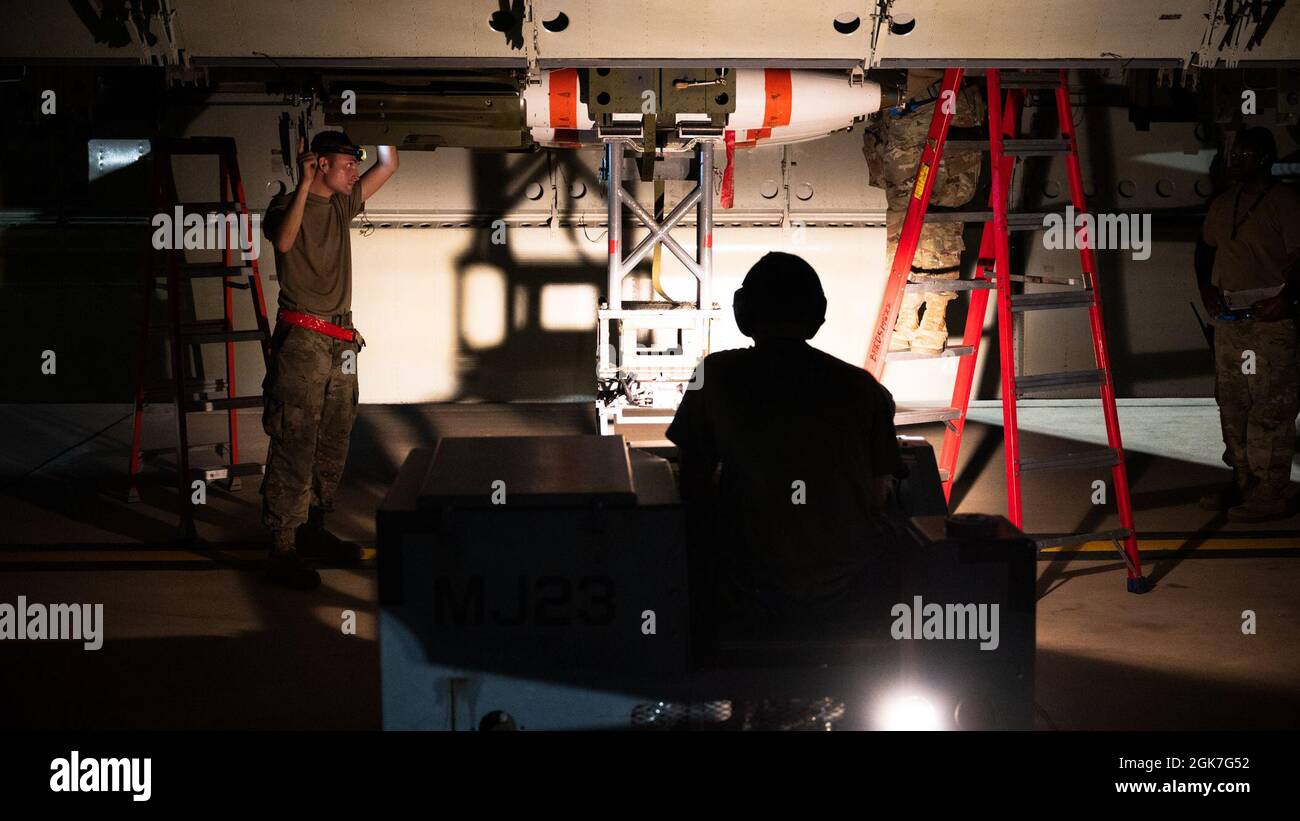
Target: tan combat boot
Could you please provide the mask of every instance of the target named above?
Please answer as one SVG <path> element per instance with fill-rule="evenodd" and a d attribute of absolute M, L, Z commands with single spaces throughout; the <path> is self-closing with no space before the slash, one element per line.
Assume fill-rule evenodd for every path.
<path fill-rule="evenodd" d="M 1257 483 L 1254 477 L 1247 469 L 1234 469 L 1234 477 L 1233 481 L 1208 491 L 1200 497 L 1199 506 L 1204 510 L 1220 512 L 1229 510 L 1245 502 L 1248 494 L 1254 488 Z"/>
<path fill-rule="evenodd" d="M 912 337 L 911 348 L 914 353 L 937 355 L 943 351 L 948 341 L 948 332 L 945 319 L 947 304 L 957 295 L 952 292 L 933 292 L 925 294 L 925 311 L 919 328 Z"/>
<path fill-rule="evenodd" d="M 341 539 L 326 529 L 324 521 L 325 510 L 312 506 L 309 510 L 308 522 L 298 528 L 296 534 L 296 546 L 303 556 L 310 558 L 325 558 L 339 565 L 354 565 L 361 561 L 363 553 L 361 547 L 355 543 Z"/>
<path fill-rule="evenodd" d="M 1247 494 L 1243 503 L 1229 509 L 1227 517 L 1230 522 L 1253 523 L 1272 521 L 1289 517 L 1288 503 L 1284 487 L 1262 483 Z"/>
<path fill-rule="evenodd" d="M 920 323 L 919 311 L 923 296 L 921 293 L 905 292 L 901 301 L 898 317 L 891 338 L 888 350 L 894 352 L 908 350 Z"/>
<path fill-rule="evenodd" d="M 268 578 L 275 584 L 297 590 L 312 590 L 319 586 L 321 580 L 319 574 L 306 563 L 296 548 L 295 530 L 278 530 L 272 532 L 272 541 L 266 568 Z"/>

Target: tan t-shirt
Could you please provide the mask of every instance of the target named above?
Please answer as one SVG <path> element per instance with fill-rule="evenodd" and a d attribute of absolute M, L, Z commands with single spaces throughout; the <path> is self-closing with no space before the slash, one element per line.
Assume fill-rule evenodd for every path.
<path fill-rule="evenodd" d="M 280 285 L 279 304 L 287 309 L 305 312 L 327 318 L 351 311 L 351 283 L 352 275 L 349 227 L 352 219 L 363 209 L 362 186 L 358 180 L 350 195 L 336 194 L 328 198 L 308 193 L 300 230 L 293 246 L 287 253 L 275 252 L 277 274 Z M 287 193 L 272 199 L 263 221 L 263 235 L 273 242 L 281 220 L 292 203 L 293 193 Z"/>
<path fill-rule="evenodd" d="M 1213 284 L 1227 291 L 1277 287 L 1285 283 L 1287 271 L 1300 256 L 1300 195 L 1287 185 L 1275 182 L 1261 200 L 1259 192 L 1243 192 L 1239 183 L 1232 185 L 1210 204 L 1202 231 L 1203 241 L 1216 248 L 1212 279 Z M 1235 209 L 1236 232 L 1233 238 Z"/>

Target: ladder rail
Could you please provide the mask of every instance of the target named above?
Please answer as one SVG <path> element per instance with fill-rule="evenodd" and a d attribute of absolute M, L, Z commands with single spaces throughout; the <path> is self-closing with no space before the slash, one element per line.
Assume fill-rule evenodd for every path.
<path fill-rule="evenodd" d="M 950 406 L 960 410 L 959 415 L 946 426 L 939 461 L 940 470 L 947 472 L 942 484 L 945 501 L 949 500 L 957 472 L 956 468 L 965 426 L 987 311 L 989 291 L 983 289 L 972 291 L 963 337 L 963 346 L 971 348 L 970 355 L 960 358 Z M 982 228 L 975 279 L 987 280 L 995 253 L 992 226 L 986 221 Z M 1002 118 L 1003 135 L 1013 135 L 1017 133 L 1019 105 L 1005 109 Z M 1008 175 L 1015 158 L 1007 157 L 1003 159 L 1003 172 Z M 991 191 L 989 199 L 991 209 L 994 196 Z M 990 123 L 995 122 L 990 115 Z"/>
<path fill-rule="evenodd" d="M 988 290 L 978 290 L 971 293 L 966 327 L 963 336 L 963 346 L 971 349 L 969 354 L 960 358 L 950 407 L 961 409 L 961 413 L 946 426 L 939 461 L 940 470 L 946 470 L 946 477 L 941 484 L 946 502 L 950 499 L 952 486 L 956 475 L 956 465 L 966 421 L 984 323 L 987 314 Z"/>
<path fill-rule="evenodd" d="M 1010 253 L 1007 214 L 1009 191 L 1009 171 L 1003 164 L 1002 128 L 1003 104 L 999 69 L 989 69 L 986 74 L 992 179 L 994 254 L 998 300 L 997 307 L 1000 350 L 1000 369 L 1003 415 L 1004 453 L 1006 477 L 1008 518 L 1018 529 L 1024 525 L 1020 489 L 1019 447 L 1011 305 Z"/>
<path fill-rule="evenodd" d="M 225 343 L 225 350 L 227 385 L 227 395 L 232 398 L 237 397 L 235 342 L 228 338 Z M 230 406 L 227 410 L 227 424 L 230 447 L 230 461 L 231 465 L 239 463 L 238 430 L 238 413 L 236 408 Z M 230 278 L 222 277 L 225 327 L 226 331 L 231 333 L 235 331 L 234 318 L 233 291 Z M 223 152 L 219 160 L 219 174 L 220 178 L 219 193 L 220 201 L 227 202 L 231 182 L 227 157 Z M 222 253 L 224 263 L 231 266 L 234 262 L 234 254 L 232 250 L 232 241 L 237 239 L 232 233 L 230 223 L 225 223 L 225 247 Z M 233 490 L 235 480 L 231 479 L 231 486 Z"/>
<path fill-rule="evenodd" d="M 128 468 L 126 498 L 128 502 L 139 500 L 139 494 L 137 481 L 142 465 L 142 433 L 145 398 L 146 368 L 148 357 L 155 271 L 151 265 L 145 265 L 142 271 L 142 286 L 143 302 L 134 370 L 134 408 L 131 447 Z M 143 259 L 152 261 L 151 239 L 146 232 L 142 237 L 141 255 Z M 151 198 L 156 193 L 151 189 Z"/>
<path fill-rule="evenodd" d="M 177 486 L 181 532 L 186 539 L 192 539 L 196 532 L 189 482 L 188 421 L 183 408 L 186 393 L 182 325 L 180 302 L 180 280 L 176 250 L 164 254 L 165 261 L 170 323 L 168 338 L 175 397 L 178 471 Z M 156 178 L 159 182 L 156 191 L 155 212 L 164 212 L 167 202 L 179 201 L 170 154 L 154 151 Z"/>
<path fill-rule="evenodd" d="M 1141 575 L 1126 464 L 1117 410 L 1113 374 L 1107 347 L 1100 284 L 1092 247 L 1094 238 L 1089 236 L 1089 242 L 1080 244 L 1079 253 L 1086 284 L 1093 291 L 1093 299 L 1088 309 L 1096 367 L 1105 375 L 1099 389 L 1109 445 L 1116 453 L 1118 459 L 1111 469 L 1121 526 L 1129 532 L 1124 541 L 1128 560 L 1129 580 L 1139 579 Z M 1088 214 L 1067 83 L 1067 73 L 1063 68 L 1060 72 L 1060 83 L 1056 90 L 1056 105 L 1060 131 L 1070 147 L 1065 156 L 1071 198 L 1076 214 Z"/>
<path fill-rule="evenodd" d="M 261 281 L 259 261 L 255 255 L 248 263 L 247 277 L 251 278 L 257 328 L 263 334 L 262 345 L 264 364 L 269 370 L 271 358 L 272 335 Z M 228 158 L 228 168 L 235 202 L 239 204 L 239 212 L 244 215 L 249 215 L 247 200 L 237 157 L 232 145 Z M 254 241 L 252 220 L 248 219 L 250 249 Z"/>
<path fill-rule="evenodd" d="M 869 348 L 865 368 L 875 379 L 880 380 L 885 365 L 889 339 L 898 317 L 900 301 L 911 272 L 911 267 L 923 227 L 926 213 L 951 122 L 955 114 L 956 98 L 964 73 L 963 68 L 950 68 L 945 70 L 914 184 L 879 311 L 869 339 Z"/>

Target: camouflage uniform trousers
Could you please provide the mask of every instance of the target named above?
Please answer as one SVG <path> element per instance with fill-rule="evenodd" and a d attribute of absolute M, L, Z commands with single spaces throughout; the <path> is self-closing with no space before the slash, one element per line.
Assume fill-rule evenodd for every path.
<path fill-rule="evenodd" d="M 870 180 L 883 183 L 887 199 L 887 267 L 892 267 L 934 108 L 935 102 L 930 102 L 897 119 L 884 112 L 865 136 L 864 153 L 867 159 Z M 959 279 L 961 255 L 964 249 L 962 222 L 924 224 L 908 278 L 912 282 Z M 930 203 L 944 207 L 956 207 L 967 204 L 975 193 L 982 163 L 982 152 L 978 150 L 947 150 L 935 171 Z M 924 299 L 935 346 L 941 348 L 946 339 L 945 315 L 947 303 L 956 296 L 954 291 L 905 294 L 891 348 L 904 350 L 917 330 L 920 303 Z M 968 128 L 982 125 L 985 111 L 984 102 L 975 86 L 967 86 L 958 92 L 952 125 Z M 938 94 L 937 87 L 932 87 L 929 93 Z"/>
<path fill-rule="evenodd" d="M 1215 321 L 1216 399 L 1219 406 L 1225 450 L 1223 460 L 1240 476 L 1253 476 L 1259 483 L 1259 492 L 1267 497 L 1276 497 L 1284 492 L 1289 482 L 1294 454 L 1298 405 L 1296 324 L 1294 320 L 1271 321 Z M 1244 373 L 1242 368 L 1249 363 L 1242 355 L 1248 351 L 1254 352 L 1254 373 Z"/>
<path fill-rule="evenodd" d="M 278 323 L 273 337 L 271 365 L 263 385 L 265 394 L 264 428 L 270 439 L 266 471 L 261 490 L 263 497 L 263 524 L 276 533 L 291 533 L 307 520 L 310 506 L 330 511 L 345 465 L 358 399 L 357 356 L 360 344 L 341 341 L 315 331 L 285 323 Z M 351 328 L 351 314 L 344 314 L 337 323 Z"/>

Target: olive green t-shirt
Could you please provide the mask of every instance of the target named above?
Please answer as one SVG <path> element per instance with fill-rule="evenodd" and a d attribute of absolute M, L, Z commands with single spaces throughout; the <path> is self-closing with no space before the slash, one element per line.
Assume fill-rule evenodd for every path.
<path fill-rule="evenodd" d="M 1213 284 L 1227 291 L 1233 291 L 1275 287 L 1285 283 L 1287 271 L 1300 256 L 1300 195 L 1287 185 L 1275 182 L 1261 198 L 1260 192 L 1244 192 L 1239 184 L 1232 185 L 1210 204 L 1202 231 L 1203 241 L 1216 248 L 1212 279 Z"/>
<path fill-rule="evenodd" d="M 352 274 L 349 226 L 352 220 L 363 208 L 362 187 L 358 181 L 349 196 L 337 193 L 328 198 L 308 193 L 304 209 L 302 224 L 293 246 L 287 253 L 275 252 L 276 268 L 280 286 L 279 305 L 287 309 L 305 312 L 326 318 L 351 311 L 351 284 Z M 280 223 L 293 201 L 293 192 L 272 198 L 263 221 L 263 235 L 273 242 Z"/>

